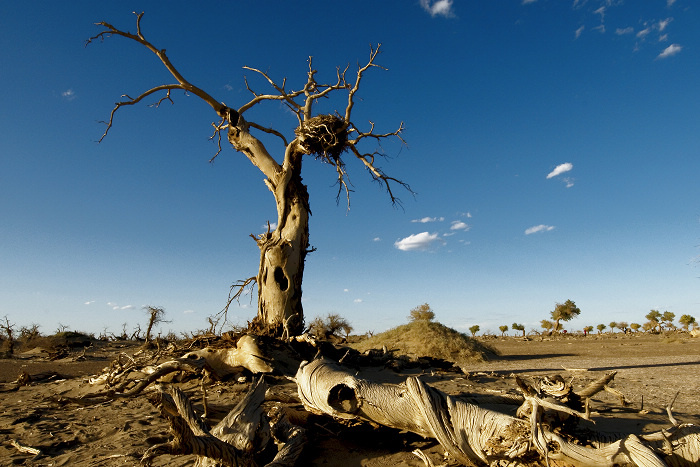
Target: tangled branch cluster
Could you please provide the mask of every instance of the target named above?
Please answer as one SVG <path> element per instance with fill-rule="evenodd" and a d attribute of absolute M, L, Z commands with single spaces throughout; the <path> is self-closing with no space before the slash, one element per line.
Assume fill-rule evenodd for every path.
<path fill-rule="evenodd" d="M 316 159 L 335 165 L 339 164 L 341 154 L 347 149 L 348 139 L 347 125 L 342 119 L 334 115 L 318 115 L 304 122 L 295 129 L 295 134 L 300 140 L 303 147 L 309 154 L 314 155 Z"/>

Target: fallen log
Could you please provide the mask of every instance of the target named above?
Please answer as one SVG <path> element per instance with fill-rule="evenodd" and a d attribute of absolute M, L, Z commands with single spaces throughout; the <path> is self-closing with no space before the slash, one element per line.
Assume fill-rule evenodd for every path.
<path fill-rule="evenodd" d="M 303 362 L 296 375 L 299 396 L 306 409 L 313 413 L 329 415 L 340 420 L 362 420 L 435 438 L 454 459 L 464 465 L 531 465 L 555 461 L 558 466 L 595 466 L 636 465 L 642 467 L 662 467 L 667 465 L 696 465 L 700 450 L 700 435 L 696 427 L 675 428 L 673 442 L 662 432 L 657 438 L 628 435 L 613 442 L 592 444 L 591 440 L 578 440 L 571 434 L 557 434 L 541 423 L 544 410 L 559 410 L 577 416 L 582 414 L 553 402 L 546 402 L 547 408 L 543 407 L 543 400 L 535 394 L 524 393 L 525 401 L 529 407 L 527 420 L 485 409 L 448 395 L 422 382 L 419 378 L 410 377 L 401 385 L 381 384 L 358 378 L 334 362 L 322 358 L 307 362 Z M 596 389 L 603 388 L 612 377 L 608 375 L 596 383 Z M 589 396 L 593 388 L 582 393 Z"/>

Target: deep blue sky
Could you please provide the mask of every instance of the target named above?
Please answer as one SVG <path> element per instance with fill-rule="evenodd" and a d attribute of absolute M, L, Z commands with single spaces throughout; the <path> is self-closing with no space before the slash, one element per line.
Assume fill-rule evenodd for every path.
<path fill-rule="evenodd" d="M 350 210 L 335 201 L 334 170 L 308 159 L 303 170 L 311 195 L 311 244 L 318 249 L 307 258 L 304 288 L 306 320 L 331 312 L 345 316 L 358 331 L 380 331 L 405 322 L 410 309 L 428 301 L 440 322 L 464 331 L 474 323 L 491 332 L 515 321 L 536 329 L 557 303 L 571 298 L 583 311 L 569 329 L 613 321 L 641 322 L 651 308 L 700 317 L 700 204 L 700 24 L 697 4 L 688 0 L 623 1 L 575 0 L 432 2 L 414 1 L 302 2 L 274 1 L 256 2 L 4 2 L 0 19 L 0 290 L 0 313 L 19 325 L 39 323 L 43 332 L 52 333 L 60 323 L 76 330 L 117 332 L 145 321 L 142 305 L 163 306 L 171 322 L 162 328 L 179 332 L 207 327 L 206 317 L 222 309 L 232 282 L 256 274 L 259 251 L 249 235 L 275 219 L 274 203 L 260 172 L 230 146 L 210 165 L 216 148 L 209 140 L 216 114 L 198 98 L 174 93 L 174 105 L 122 108 L 108 137 L 97 145 L 114 102 L 173 80 L 153 54 L 118 36 L 84 47 L 85 40 L 100 31 L 93 23 L 103 20 L 134 33 L 136 11 L 144 11 L 143 32 L 192 82 L 233 108 L 250 100 L 243 76 L 261 93 L 270 87 L 242 66 L 261 68 L 292 90 L 304 85 L 309 55 L 321 81 L 333 81 L 336 67 L 366 62 L 372 44 L 382 43 L 379 62 L 388 69 L 367 72 L 354 113 L 355 124 L 367 130 L 371 119 L 379 132 L 391 132 L 404 122 L 407 147 L 387 141 L 382 169 L 409 184 L 417 196 L 396 188 L 404 207 L 398 209 L 357 163 L 347 161 L 353 187 Z M 251 111 L 247 118 L 291 135 L 296 121 L 278 104 L 267 104 Z M 256 312 L 246 300 L 230 310 L 230 320 L 243 325 Z M 323 102 L 326 110 L 343 110 L 344 100 Z M 281 157 L 281 145 L 270 140 L 268 150 Z"/>

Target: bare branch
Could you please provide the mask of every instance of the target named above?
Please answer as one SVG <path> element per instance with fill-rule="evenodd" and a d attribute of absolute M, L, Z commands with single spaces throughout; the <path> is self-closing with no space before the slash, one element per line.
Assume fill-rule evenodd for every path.
<path fill-rule="evenodd" d="M 246 66 L 242 68 L 258 73 L 263 76 L 278 93 L 278 95 L 266 94 L 258 94 L 253 91 L 248 84 L 247 79 L 245 80 L 247 89 L 255 96 L 252 100 L 238 109 L 239 114 L 243 114 L 244 112 L 260 102 L 267 100 L 283 100 L 292 108 L 294 112 L 298 114 L 302 107 L 292 99 L 302 94 L 305 91 L 292 91 L 288 92 L 284 90 L 286 79 L 283 82 L 281 87 L 274 82 L 266 73 L 258 69 Z"/>
<path fill-rule="evenodd" d="M 133 34 L 125 31 L 121 31 L 109 23 L 103 21 L 95 24 L 105 29 L 86 41 L 86 46 L 94 41 L 98 39 L 102 41 L 106 38 L 112 35 L 118 35 L 132 40 L 142 45 L 147 48 L 155 54 L 179 84 L 166 85 L 158 86 L 141 94 L 138 98 L 116 104 L 110 116 L 107 129 L 102 137 L 100 141 L 104 138 L 111 127 L 115 112 L 121 107 L 125 105 L 132 105 L 138 102 L 147 96 L 161 90 L 168 90 L 166 97 L 160 100 L 158 104 L 165 99 L 169 99 L 169 90 L 176 89 L 180 89 L 193 94 L 203 100 L 213 108 L 219 116 L 228 118 L 233 125 L 237 122 L 238 115 L 224 104 L 215 100 L 213 97 L 200 88 L 192 84 L 184 78 L 167 57 L 165 49 L 158 49 L 145 38 L 141 30 L 141 20 L 144 14 L 144 12 L 137 14 L 136 27 L 137 25 L 137 34 Z"/>
<path fill-rule="evenodd" d="M 374 156 L 379 153 L 361 154 L 354 145 L 349 146 L 351 150 L 359 160 L 363 162 L 363 163 L 370 173 L 375 181 L 382 183 L 390 197 L 392 204 L 397 205 L 395 204 L 401 205 L 401 200 L 394 195 L 391 187 L 391 183 L 399 185 L 408 191 L 412 194 L 415 194 L 408 184 L 393 177 L 388 176 L 379 168 L 374 165 Z"/>
<path fill-rule="evenodd" d="M 266 133 L 272 134 L 281 138 L 286 148 L 287 145 L 288 147 L 288 143 L 285 137 L 279 132 L 278 131 L 271 128 L 264 127 L 253 122 L 248 122 L 248 125 Z"/>
<path fill-rule="evenodd" d="M 355 85 L 351 88 L 348 94 L 348 102 L 344 118 L 347 124 L 350 124 L 351 113 L 354 105 L 354 97 L 359 89 L 360 83 L 364 72 L 366 71 L 371 67 L 377 67 L 385 70 L 387 69 L 374 63 L 374 61 L 379 53 L 381 44 L 378 44 L 375 50 L 371 45 L 370 48 L 370 59 L 366 65 L 358 69 Z"/>

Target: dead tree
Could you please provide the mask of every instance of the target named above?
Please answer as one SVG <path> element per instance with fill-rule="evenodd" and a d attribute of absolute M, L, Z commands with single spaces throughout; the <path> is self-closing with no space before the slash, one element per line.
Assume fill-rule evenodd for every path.
<path fill-rule="evenodd" d="M 220 118 L 214 126 L 213 138 L 218 142 L 218 150 L 212 160 L 221 152 L 221 135 L 225 130 L 229 142 L 235 150 L 245 155 L 265 176 L 265 183 L 276 201 L 277 223 L 259 236 L 252 235 L 260 250 L 260 261 L 257 275 L 238 282 L 232 286 L 224 313 L 248 286 L 257 285 L 258 296 L 257 313 L 254 323 L 271 334 L 298 334 L 303 330 L 302 285 L 305 258 L 310 251 L 308 222 L 310 213 L 307 187 L 303 184 L 301 175 L 303 156 L 311 156 L 316 160 L 334 166 L 337 177 L 338 199 L 344 191 L 349 201 L 350 188 L 344 155 L 358 160 L 375 181 L 383 185 L 393 203 L 400 202 L 392 190 L 395 185 L 410 189 L 407 184 L 388 175 L 377 165 L 377 159 L 382 155 L 379 151 L 365 152 L 359 148 L 364 141 L 377 143 L 386 138 L 395 137 L 401 141 L 402 124 L 392 133 L 374 133 L 374 123 L 370 122 L 368 131 L 362 131 L 350 119 L 363 75 L 372 68 L 383 68 L 376 63 L 379 47 L 371 48 L 369 60 L 352 77 L 348 76 L 348 67 L 336 69 L 334 80 L 327 84 L 318 81 L 310 56 L 306 81 L 300 89 L 288 90 L 285 78 L 280 84 L 259 68 L 243 67 L 266 81 L 273 90 L 269 93 L 260 93 L 253 90 L 246 79 L 246 87 L 252 96 L 251 100 L 235 109 L 217 100 L 205 91 L 189 82 L 170 61 L 164 50 L 157 48 L 146 39 L 141 30 L 142 13 L 136 16 L 136 34 L 123 31 L 106 22 L 96 23 L 104 29 L 86 42 L 115 35 L 131 39 L 153 52 L 175 79 L 177 83 L 157 85 L 133 98 L 127 95 L 126 100 L 116 103 L 112 111 L 102 140 L 113 125 L 115 114 L 121 107 L 134 105 L 153 95 L 161 95 L 156 105 L 166 100 L 171 102 L 172 90 L 180 90 L 198 97 L 211 106 Z M 285 136 L 282 131 L 265 127 L 244 118 L 245 113 L 253 107 L 270 101 L 282 103 L 296 115 L 298 124 L 292 135 Z M 321 99 L 344 93 L 344 109 L 334 114 L 314 115 L 314 105 Z M 282 146 L 272 155 L 261 141 L 252 134 L 253 130 L 278 137 Z"/>

